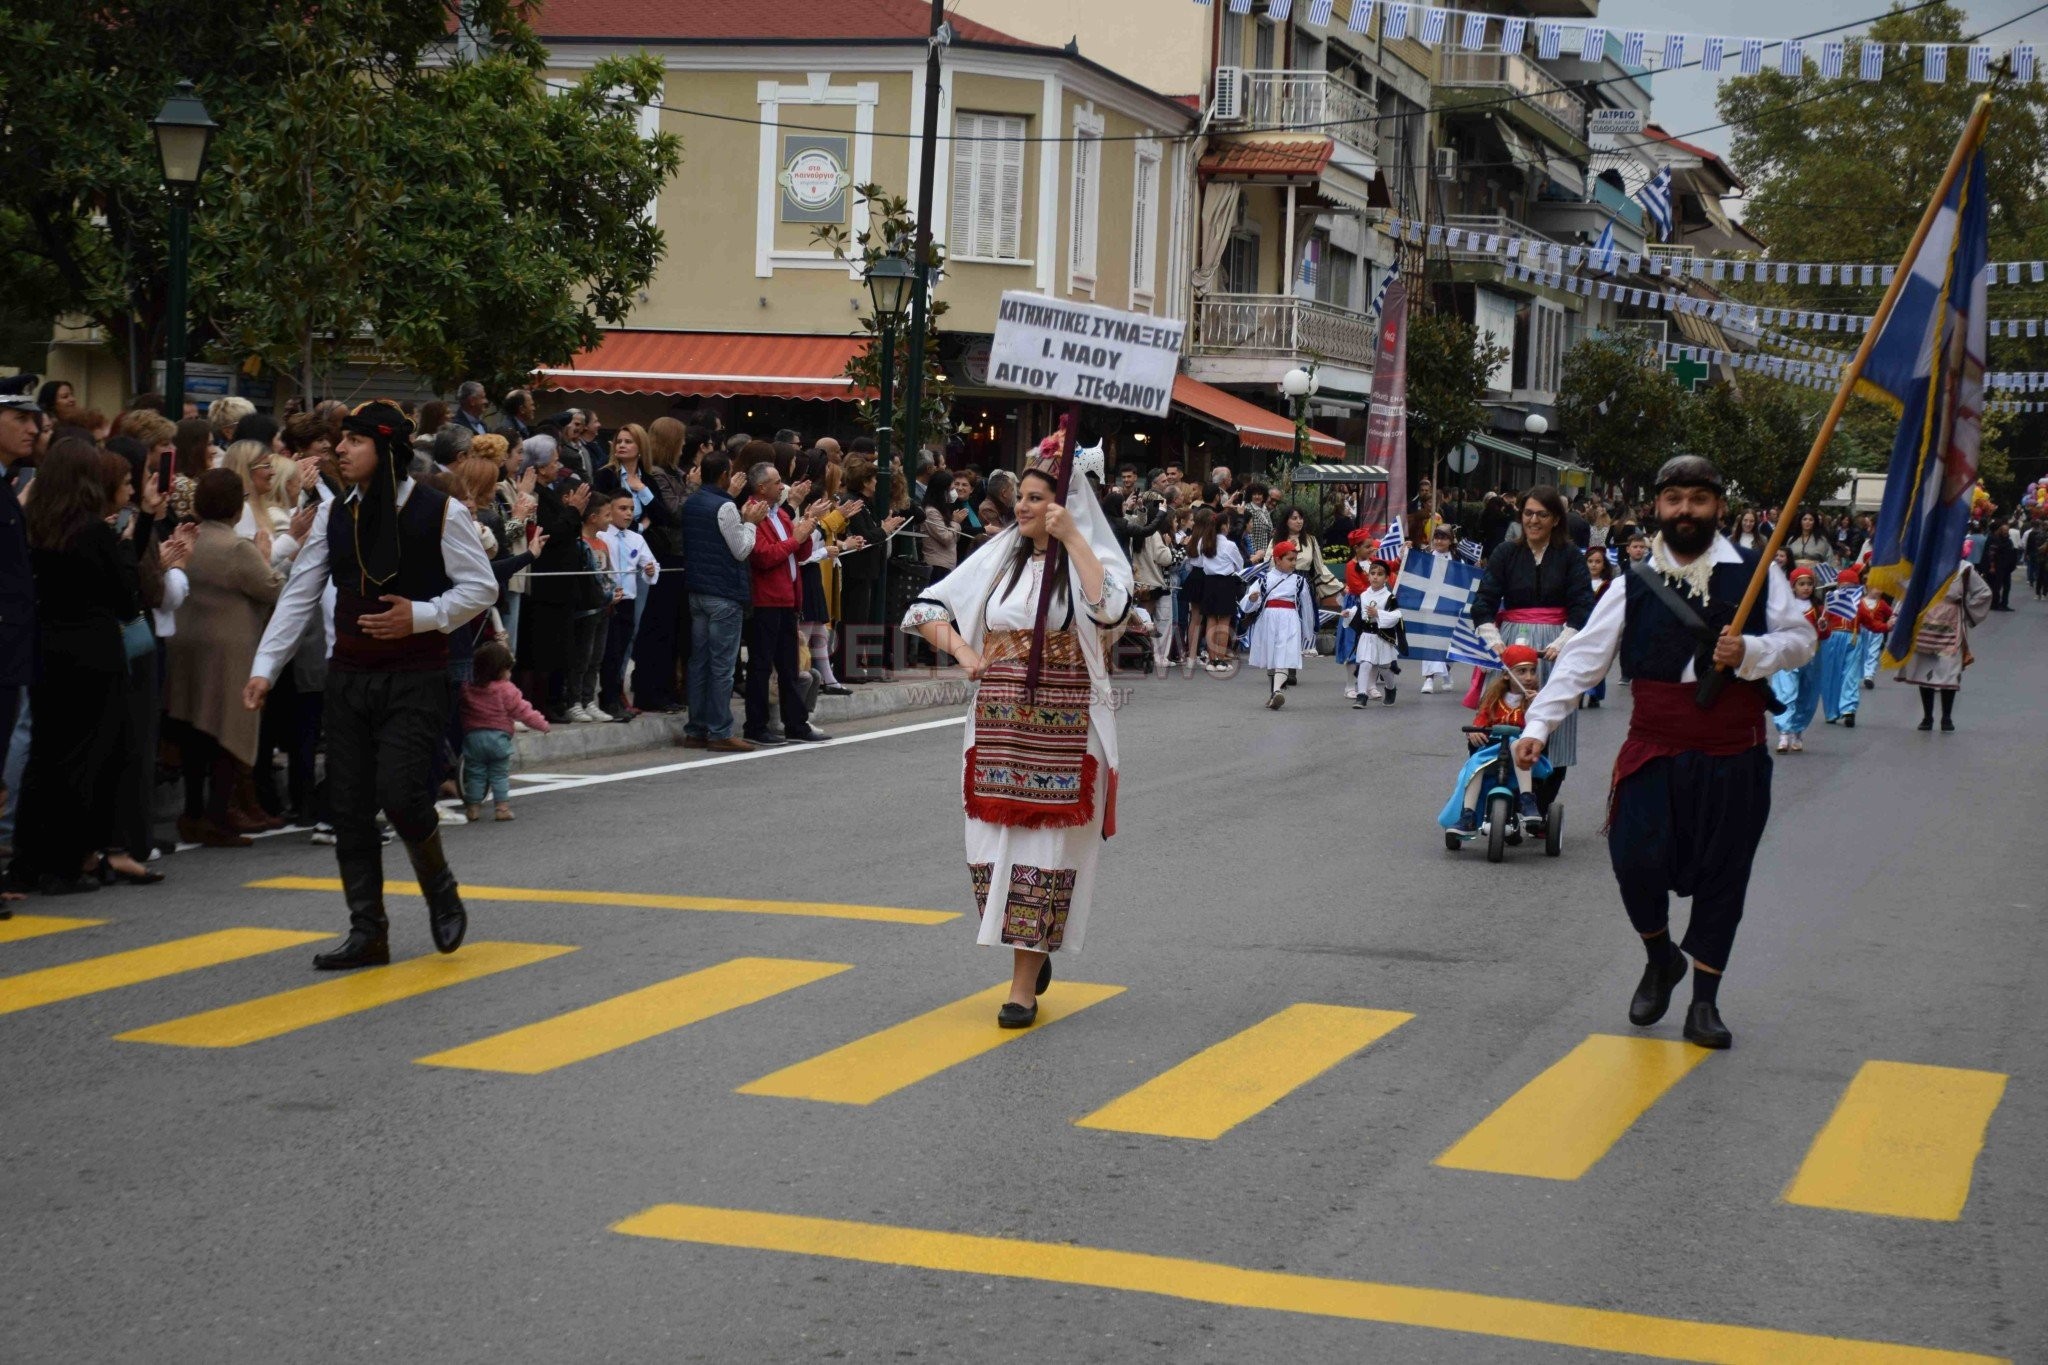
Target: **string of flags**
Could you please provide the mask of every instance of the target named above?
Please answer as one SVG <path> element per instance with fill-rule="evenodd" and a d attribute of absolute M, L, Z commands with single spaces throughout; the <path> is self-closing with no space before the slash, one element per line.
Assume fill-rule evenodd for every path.
<path fill-rule="evenodd" d="M 1750 352 L 1733 352 L 1666 341 L 1657 345 L 1662 360 L 1714 364 L 1736 370 L 1762 374 L 1781 381 L 1818 390 L 1826 390 L 1838 386 L 1841 371 L 1839 366 Z"/>
<path fill-rule="evenodd" d="M 1501 15 L 1398 0 L 1349 0 L 1344 26 L 1354 33 L 1369 33 L 1378 17 L 1383 41 L 1412 40 L 1424 46 L 1520 54 L 1533 47 L 1537 60 L 1603 60 L 1613 39 L 1626 66 L 1669 70 L 1696 62 L 1708 74 L 1755 75 L 1769 66 L 1785 75 L 1801 79 L 1812 65 L 1823 80 L 1839 79 L 1852 68 L 1860 81 L 1881 81 L 1889 74 L 1888 61 L 1918 67 L 1923 82 L 1944 83 L 1950 78 L 1952 51 L 1961 50 L 1961 59 L 1953 64 L 1967 83 L 1985 83 L 2009 60 L 2014 78 L 2024 83 L 2036 79 L 2037 47 L 2035 43 L 1882 43 L 1862 37 L 1782 38 L 1685 33 Z M 1306 24 L 1321 27 L 1335 23 L 1334 0 L 1264 0 L 1265 14 L 1275 22 L 1287 21 L 1299 9 Z M 1225 0 L 1230 13 L 1251 14 L 1254 0 Z M 1213 0 L 1193 0 L 1204 7 Z"/>
<path fill-rule="evenodd" d="M 1513 262 L 1505 268 L 1509 279 L 1535 282 L 1572 294 L 1702 318 L 1752 332 L 1761 332 L 1766 325 L 1811 330 L 1860 333 L 1868 330 L 1871 316 L 1816 312 L 1794 308 L 1765 308 L 1736 301 L 1705 298 L 1539 269 Z"/>
<path fill-rule="evenodd" d="M 1576 270 L 1583 265 L 1604 272 L 1718 282 L 1727 281 L 1853 287 L 1890 285 L 1896 272 L 1897 264 L 1775 261 L 1746 256 L 1676 255 L 1653 252 L 1625 252 L 1518 236 L 1490 230 L 1392 217 L 1382 227 L 1389 236 L 1415 244 L 1545 264 L 1554 269 Z M 2048 259 L 1988 262 L 1984 278 L 1988 287 L 2048 282 Z"/>

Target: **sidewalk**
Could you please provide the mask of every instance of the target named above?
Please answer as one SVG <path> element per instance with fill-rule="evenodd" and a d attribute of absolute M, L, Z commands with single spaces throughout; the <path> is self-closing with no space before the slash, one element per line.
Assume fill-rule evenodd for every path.
<path fill-rule="evenodd" d="M 515 769 L 545 771 L 552 763 L 674 748 L 683 736 L 687 716 L 679 714 L 643 714 L 629 723 L 559 725 L 548 733 L 520 733 L 515 738 Z M 851 696 L 821 696 L 812 719 L 822 729 L 829 731 L 837 724 L 933 708 L 966 705 L 971 685 L 963 680 L 920 679 L 853 687 Z M 736 727 L 741 720 L 742 707 L 736 696 L 734 706 Z"/>

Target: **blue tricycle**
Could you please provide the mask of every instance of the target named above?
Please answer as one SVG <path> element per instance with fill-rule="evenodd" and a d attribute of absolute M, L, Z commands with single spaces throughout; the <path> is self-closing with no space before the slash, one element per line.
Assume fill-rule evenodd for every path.
<path fill-rule="evenodd" d="M 1520 846 L 1525 836 L 1543 838 L 1545 855 L 1556 858 L 1562 851 L 1563 804 L 1554 801 L 1546 817 L 1536 813 L 1533 795 L 1522 792 L 1511 748 L 1522 732 L 1520 726 L 1496 725 L 1487 727 L 1465 726 L 1462 732 L 1492 741 L 1471 754 L 1461 771 L 1455 788 L 1439 817 L 1447 850 L 1458 851 L 1468 842 L 1485 836 L 1489 862 L 1502 863 L 1508 845 Z M 1535 779 L 1548 777 L 1552 768 L 1547 757 L 1539 757 L 1531 772 Z M 1481 781 L 1477 801 L 1467 807 L 1465 796 L 1476 777 Z"/>

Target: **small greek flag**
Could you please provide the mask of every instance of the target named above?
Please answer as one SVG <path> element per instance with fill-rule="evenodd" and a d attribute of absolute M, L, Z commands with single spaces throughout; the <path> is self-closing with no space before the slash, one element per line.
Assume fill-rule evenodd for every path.
<path fill-rule="evenodd" d="M 1405 536 L 1401 518 L 1397 515 L 1390 522 L 1378 543 L 1376 557 L 1382 561 L 1399 562 L 1405 550 Z"/>
<path fill-rule="evenodd" d="M 1479 564 L 1484 559 L 1484 550 L 1481 543 L 1470 539 L 1462 539 L 1457 542 L 1456 553 L 1461 559 L 1473 564 Z"/>
<path fill-rule="evenodd" d="M 1657 227 L 1659 241 L 1669 240 L 1673 223 L 1671 190 L 1672 172 L 1668 165 L 1659 170 L 1636 196 L 1639 202 Z"/>
<path fill-rule="evenodd" d="M 1621 548 L 1611 544 L 1605 547 L 1606 556 L 1610 565 L 1617 566 L 1621 563 Z"/>
<path fill-rule="evenodd" d="M 1823 564 L 1814 564 L 1812 568 L 1817 586 L 1825 587 L 1836 582 L 1838 578 L 1838 571 L 1831 566 Z"/>
<path fill-rule="evenodd" d="M 1850 622 L 1855 622 L 1864 590 L 1859 584 L 1833 588 L 1827 595 L 1825 601 L 1825 614 Z"/>
<path fill-rule="evenodd" d="M 1486 669 L 1500 669 L 1501 659 L 1486 643 L 1469 621 L 1460 619 L 1455 627 L 1445 650 L 1446 662 L 1467 664 Z"/>
<path fill-rule="evenodd" d="M 1610 221 L 1604 225 L 1601 233 L 1592 251 L 1591 266 L 1612 273 L 1615 253 L 1614 223 Z"/>

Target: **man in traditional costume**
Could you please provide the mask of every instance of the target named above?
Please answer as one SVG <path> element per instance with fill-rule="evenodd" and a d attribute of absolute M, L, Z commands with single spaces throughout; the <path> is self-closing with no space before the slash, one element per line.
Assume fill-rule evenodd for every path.
<path fill-rule="evenodd" d="M 1584 629 L 1562 648 L 1546 684 L 1530 706 L 1523 737 L 1514 748 L 1519 767 L 1532 768 L 1557 724 L 1574 714 L 1579 696 L 1607 673 L 1618 652 L 1634 683 L 1630 731 L 1617 759 L 1610 802 L 1609 851 L 1624 906 L 1645 947 L 1648 963 L 1628 1009 L 1631 1022 L 1643 1027 L 1661 1020 L 1690 957 L 1697 969 L 1683 1036 L 1700 1047 L 1727 1048 L 1733 1039 L 1717 1011 L 1718 989 L 1743 909 L 1753 858 L 1768 819 L 1772 765 L 1764 716 L 1772 700 L 1763 679 L 1812 657 L 1817 637 L 1781 572 L 1770 569 L 1765 610 L 1737 635 L 1724 635 L 1756 566 L 1756 554 L 1740 550 L 1714 530 L 1725 517 L 1724 483 L 1715 465 L 1699 456 L 1682 456 L 1667 462 L 1656 477 L 1658 530 L 1642 563 L 1627 574 L 1624 591 L 1604 593 Z M 1671 943 L 1668 900 L 1673 892 L 1693 898 L 1690 923 L 1682 946 Z M 1702 693 L 1699 683 L 1720 668 L 1735 672 L 1718 692 Z"/>
<path fill-rule="evenodd" d="M 1296 570 L 1298 547 L 1289 539 L 1274 544 L 1269 561 L 1258 568 L 1238 606 L 1241 613 L 1256 613 L 1249 634 L 1248 661 L 1253 668 L 1270 672 L 1273 689 L 1266 703 L 1268 709 L 1279 709 L 1285 702 L 1284 690 L 1289 673 L 1301 667 L 1305 650 L 1313 649 L 1318 615 L 1309 579 Z"/>
<path fill-rule="evenodd" d="M 966 813 L 966 859 L 979 917 L 978 943 L 1013 948 L 1011 992 L 997 1014 L 999 1027 L 1024 1028 L 1036 1021 L 1036 998 L 1050 984 L 1052 952 L 1081 949 L 1101 843 L 1115 833 L 1118 748 L 1106 650 L 1126 626 L 1133 576 L 1099 503 L 1081 484 L 1064 509 L 1055 498 L 1056 475 L 1042 463 L 1027 468 L 1020 480 L 1014 521 L 912 603 L 902 624 L 954 659 L 980 684 L 965 735 L 963 784 Z M 1058 552 L 1035 688 L 1029 675 L 1038 605 L 1053 552 Z M 1041 456 L 1057 456 L 1055 437 L 1041 448 Z"/>
<path fill-rule="evenodd" d="M 390 962 L 377 810 L 382 809 L 403 841 L 427 903 L 432 940 L 440 953 L 454 952 L 466 931 L 466 912 L 443 852 L 428 770 L 448 721 L 452 697 L 447 636 L 496 602 L 497 584 L 470 513 L 457 501 L 409 477 L 411 425 L 395 405 L 381 400 L 361 405 L 345 418 L 336 456 L 347 491 L 320 508 L 256 653 L 243 704 L 258 711 L 331 583 L 335 591 L 334 638 L 324 693 L 323 725 L 329 804 L 351 932 L 340 946 L 313 959 L 318 970 L 342 970 Z"/>

